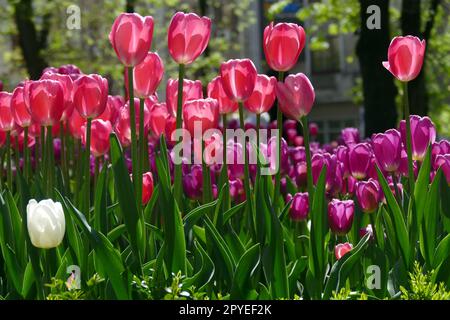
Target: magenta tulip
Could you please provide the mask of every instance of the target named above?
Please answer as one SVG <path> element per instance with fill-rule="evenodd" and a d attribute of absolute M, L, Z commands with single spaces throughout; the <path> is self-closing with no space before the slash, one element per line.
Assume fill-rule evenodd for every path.
<path fill-rule="evenodd" d="M 289 201 L 292 199 L 292 201 L 289 212 L 290 218 L 294 221 L 302 221 L 307 219 L 309 211 L 309 199 L 307 191 L 306 193 L 296 193 L 293 197 L 289 194 L 286 200 Z"/>
<path fill-rule="evenodd" d="M 302 73 L 299 73 L 295 75 L 289 75 L 284 82 L 278 82 L 276 86 L 276 94 L 281 110 L 288 118 L 299 121 L 304 116 L 308 115 L 312 108 L 315 98 L 315 92 L 313 87 L 307 76 Z"/>
<path fill-rule="evenodd" d="M 150 96 L 154 94 L 163 77 L 164 73 L 164 66 L 162 60 L 157 53 L 149 52 L 145 58 L 141 63 L 134 67 L 133 72 L 133 85 L 135 96 L 139 98 L 145 98 Z"/>
<path fill-rule="evenodd" d="M 198 133 L 203 134 L 206 130 L 216 128 L 218 127 L 219 117 L 219 110 L 217 100 L 208 98 L 206 99 L 200 99 L 188 101 L 185 105 L 183 111 L 183 118 L 186 129 L 190 132 L 192 137 L 195 137 L 195 132 L 196 124 L 201 131 Z"/>
<path fill-rule="evenodd" d="M 236 59 L 221 63 L 220 72 L 224 91 L 231 100 L 238 102 L 243 102 L 251 96 L 255 87 L 257 76 L 256 68 L 251 60 L 247 59 Z"/>
<path fill-rule="evenodd" d="M 10 93 L 6 92 L 2 91 L 4 92 L 0 92 L 0 130 L 3 131 L 9 131 L 13 130 L 15 124 L 13 114 L 11 108 L 11 100 L 13 95 Z"/>
<path fill-rule="evenodd" d="M 352 176 L 359 180 L 363 179 L 367 176 L 371 162 L 372 156 L 372 151 L 370 145 L 367 143 L 360 143 L 350 147 L 348 155 L 349 163 L 349 170 Z"/>
<path fill-rule="evenodd" d="M 76 80 L 74 84 L 74 103 L 75 107 L 81 116 L 87 119 L 93 119 L 103 113 L 106 107 L 108 96 L 108 83 L 106 79 L 96 74 L 90 75 L 83 75 Z"/>
<path fill-rule="evenodd" d="M 412 154 L 412 160 L 422 161 L 426 154 L 427 149 L 429 145 L 434 143 L 436 138 L 436 129 L 434 124 L 430 118 L 426 116 L 422 117 L 415 115 L 411 115 L 410 118 L 411 132 Z M 400 121 L 399 131 L 400 131 L 403 143 L 406 145 L 406 125 L 405 120 Z"/>
<path fill-rule="evenodd" d="M 436 163 L 438 168 L 442 168 L 441 169 L 444 175 L 449 186 L 450 186 L 450 154 L 446 154 L 444 155 L 438 155 L 436 159 Z"/>
<path fill-rule="evenodd" d="M 342 201 L 337 199 L 333 199 L 328 205 L 328 220 L 330 228 L 332 232 L 338 235 L 344 235 L 349 232 L 352 226 L 354 214 L 354 204 L 353 200 L 346 200 Z"/>
<path fill-rule="evenodd" d="M 394 129 L 390 129 L 383 134 L 376 134 L 372 136 L 372 146 L 375 157 L 378 165 L 380 169 L 385 171 L 389 173 L 393 173 L 397 171 L 400 165 L 401 157 L 402 145 L 401 136 L 400 132 Z"/>
<path fill-rule="evenodd" d="M 273 105 L 276 97 L 275 93 L 275 89 L 277 81 L 275 77 L 269 77 L 265 75 L 258 74 L 257 77 L 253 93 L 252 92 L 251 96 L 243 103 L 247 110 L 256 114 L 260 114 L 269 111 Z"/>
<path fill-rule="evenodd" d="M 370 179 L 367 181 L 359 181 L 356 186 L 356 195 L 360 206 L 363 212 L 368 213 L 374 212 L 378 207 L 378 205 L 381 199 L 381 189 L 379 183 L 375 179 Z"/>
<path fill-rule="evenodd" d="M 191 81 L 193 80 L 183 79 L 183 107 L 187 101 L 201 99 L 203 98 L 203 93 L 202 84 L 199 80 Z M 176 117 L 177 111 L 178 87 L 178 80 L 168 79 L 166 87 L 166 98 L 167 108 L 169 112 L 172 116 Z"/>
<path fill-rule="evenodd" d="M 16 87 L 13 93 L 11 100 L 11 111 L 13 115 L 15 121 L 17 125 L 24 128 L 30 126 L 32 122 L 32 119 L 28 109 L 25 103 L 24 96 L 24 91 L 23 87 Z"/>

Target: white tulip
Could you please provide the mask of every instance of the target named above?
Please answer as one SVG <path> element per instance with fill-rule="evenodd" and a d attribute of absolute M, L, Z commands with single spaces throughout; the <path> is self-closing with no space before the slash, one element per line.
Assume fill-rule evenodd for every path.
<path fill-rule="evenodd" d="M 49 199 L 43 200 L 38 203 L 35 199 L 31 199 L 27 206 L 27 226 L 29 235 L 32 243 L 35 247 L 47 249 L 57 247 L 62 242 L 65 232 L 65 218 L 63 209 L 61 203 Z"/>

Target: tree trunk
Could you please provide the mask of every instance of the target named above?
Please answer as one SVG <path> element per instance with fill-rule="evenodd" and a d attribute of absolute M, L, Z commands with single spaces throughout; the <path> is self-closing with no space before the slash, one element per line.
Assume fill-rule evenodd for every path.
<path fill-rule="evenodd" d="M 44 57 L 42 51 L 46 46 L 49 29 L 49 23 L 50 15 L 45 15 L 43 18 L 43 30 L 39 33 L 37 32 L 33 20 L 32 0 L 21 0 L 14 2 L 14 17 L 18 32 L 19 44 L 20 45 L 28 72 L 31 79 L 38 79 L 41 75 L 42 72 L 48 65 Z"/>
<path fill-rule="evenodd" d="M 389 22 L 389 0 L 360 0 L 361 12 L 360 10 L 361 26 L 360 35 L 356 50 L 360 65 L 362 80 L 363 78 L 363 91 L 365 112 L 364 116 L 365 124 L 365 135 L 369 136 L 375 133 L 382 132 L 390 128 L 396 128 L 397 116 L 395 99 L 397 92 L 392 75 L 382 66 L 382 61 L 386 61 L 388 47 L 390 43 Z M 367 28 L 366 22 L 370 14 L 365 13 L 369 5 L 377 5 L 380 9 L 381 28 L 372 30 Z"/>
<path fill-rule="evenodd" d="M 133 13 L 135 10 L 135 6 L 136 0 L 127 0 L 126 3 L 126 8 L 125 8 L 127 13 Z"/>

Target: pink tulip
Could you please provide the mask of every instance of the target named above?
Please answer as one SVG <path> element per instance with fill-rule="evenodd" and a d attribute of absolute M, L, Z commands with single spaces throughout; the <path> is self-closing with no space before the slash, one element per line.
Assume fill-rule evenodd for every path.
<path fill-rule="evenodd" d="M 13 114 L 11 108 L 11 106 L 12 94 L 7 92 L 2 91 L 1 93 L 0 91 L 0 130 L 3 131 L 11 131 L 14 127 L 15 124 Z"/>
<path fill-rule="evenodd" d="M 168 119 L 170 115 L 167 110 L 166 103 L 157 103 L 152 105 L 149 109 L 149 113 L 150 117 L 149 124 L 151 132 L 154 136 L 159 137 L 165 132 L 167 119 Z"/>
<path fill-rule="evenodd" d="M 92 154 L 96 157 L 102 156 L 108 152 L 110 147 L 110 135 L 112 131 L 112 126 L 110 122 L 99 119 L 92 120 L 91 129 L 91 139 L 90 150 Z M 85 124 L 82 128 L 82 142 L 85 146 L 86 142 L 86 128 Z"/>
<path fill-rule="evenodd" d="M 269 111 L 273 105 L 276 97 L 275 93 L 275 89 L 277 81 L 275 77 L 269 77 L 265 75 L 258 74 L 256 80 L 254 90 L 250 97 L 244 102 L 244 106 L 251 112 L 258 114 L 264 113 Z"/>
<path fill-rule="evenodd" d="M 74 104 L 80 115 L 85 118 L 89 118 L 93 119 L 103 113 L 106 107 L 108 96 L 108 83 L 106 79 L 96 74 L 84 75 L 77 79 L 74 84 L 75 89 L 74 94 Z"/>
<path fill-rule="evenodd" d="M 354 204 L 353 200 L 346 200 L 342 201 L 337 199 L 333 199 L 328 205 L 328 219 L 330 228 L 332 232 L 338 235 L 344 235 L 349 232 L 352 226 L 354 214 Z"/>
<path fill-rule="evenodd" d="M 441 141 L 433 143 L 432 148 L 432 159 L 431 157 L 432 164 L 434 169 L 437 170 L 438 167 L 436 161 L 437 156 L 440 155 L 450 154 L 450 142 L 446 140 L 441 140 Z"/>
<path fill-rule="evenodd" d="M 289 215 L 290 213 L 290 218 L 294 221 L 302 221 L 307 219 L 309 211 L 309 199 L 307 191 L 306 193 L 296 193 L 293 197 L 289 194 L 286 200 L 289 201 L 292 199 L 292 202 L 290 208 Z"/>
<path fill-rule="evenodd" d="M 299 121 L 304 116 L 308 115 L 312 108 L 315 98 L 315 92 L 313 87 L 307 76 L 302 73 L 299 73 L 295 75 L 289 75 L 284 82 L 278 82 L 276 86 L 276 94 L 281 110 L 288 118 Z"/>
<path fill-rule="evenodd" d="M 117 122 L 116 121 L 115 131 L 123 147 L 128 147 L 131 143 L 131 138 L 130 117 L 130 113 L 129 102 L 120 109 Z M 136 132 L 137 136 L 139 133 L 140 120 L 139 111 L 140 107 L 140 103 L 139 99 L 135 98 L 134 101 L 135 112 Z M 144 111 L 144 130 L 148 129 L 149 119 L 150 121 L 150 115 L 147 104 L 145 104 Z"/>
<path fill-rule="evenodd" d="M 335 248 L 335 256 L 337 260 L 341 259 L 342 257 L 353 249 L 353 247 L 351 243 L 345 242 L 347 243 L 341 243 L 336 245 Z"/>
<path fill-rule="evenodd" d="M 105 121 L 110 121 L 111 125 L 114 126 L 117 120 L 118 115 L 119 111 L 123 106 L 125 103 L 124 97 L 120 96 L 110 96 L 109 94 L 107 101 L 105 109 L 102 114 L 101 114 L 95 119 L 101 119 Z"/>
<path fill-rule="evenodd" d="M 142 199 L 142 203 L 145 205 L 149 202 L 152 196 L 154 189 L 154 187 L 153 176 L 151 172 L 147 172 L 143 174 L 143 180 Z"/>
<path fill-rule="evenodd" d="M 278 71 L 288 71 L 296 64 L 300 54 L 304 47 L 305 43 L 305 33 L 303 28 L 297 24 L 289 23 L 279 23 L 274 26 L 273 22 L 264 29 L 263 46 L 266 60 L 271 69 Z"/>
<path fill-rule="evenodd" d="M 201 132 L 202 133 L 209 129 L 217 128 L 219 120 L 219 110 L 217 100 L 208 98 L 206 99 L 201 99 L 188 101 L 185 105 L 183 111 L 183 116 L 185 127 L 191 134 L 193 137 L 195 134 L 195 123 L 200 126 Z"/>
<path fill-rule="evenodd" d="M 383 61 L 383 66 L 393 74 L 399 81 L 407 82 L 416 78 L 420 72 L 422 67 L 424 57 L 426 44 L 425 41 L 413 36 L 402 37 L 401 36 L 393 38 L 388 49 L 388 61 Z"/>
<path fill-rule="evenodd" d="M 349 170 L 352 176 L 357 179 L 360 180 L 364 179 L 367 176 L 371 162 L 372 154 L 371 146 L 367 143 L 360 143 L 350 147 L 348 155 L 349 163 Z"/>
<path fill-rule="evenodd" d="M 41 126 L 53 126 L 57 124 L 61 121 L 63 114 L 65 105 L 64 102 L 64 90 L 63 86 L 59 81 L 44 79 L 45 80 L 31 81 L 26 81 L 24 88 L 24 100 L 33 120 Z"/>
<path fill-rule="evenodd" d="M 72 136 L 76 139 L 80 140 L 82 137 L 84 131 L 84 127 L 87 121 L 86 119 L 82 117 L 76 109 L 74 109 L 68 121 L 69 130 Z"/>
<path fill-rule="evenodd" d="M 207 89 L 208 97 L 214 99 L 218 100 L 219 112 L 221 114 L 226 114 L 235 112 L 238 108 L 238 103 L 230 99 L 229 99 L 223 88 L 222 80 L 220 76 L 215 78 L 208 84 Z"/>
<path fill-rule="evenodd" d="M 164 73 L 164 66 L 162 60 L 157 53 L 149 52 L 145 58 L 141 63 L 134 67 L 133 71 L 134 91 L 136 97 L 141 98 L 145 98 L 150 96 L 154 94 L 163 77 Z"/>
<path fill-rule="evenodd" d="M 203 99 L 203 93 L 202 84 L 199 80 L 191 81 L 193 80 L 183 79 L 183 107 L 187 101 L 199 99 Z M 178 80 L 168 79 L 166 87 L 166 99 L 167 107 L 169 112 L 172 116 L 176 117 L 177 110 L 178 90 Z"/>
<path fill-rule="evenodd" d="M 309 133 L 311 137 L 317 137 L 317 136 L 319 132 L 319 128 L 317 124 L 318 123 L 312 122 L 309 125 Z"/>
<path fill-rule="evenodd" d="M 374 212 L 378 207 L 378 205 L 381 200 L 381 188 L 377 180 L 371 179 L 367 181 L 361 181 L 357 183 L 356 188 L 356 195 L 360 206 L 363 212 L 368 213 Z"/>
<path fill-rule="evenodd" d="M 400 166 L 402 146 L 401 137 L 400 132 L 394 129 L 390 129 L 383 134 L 376 134 L 372 136 L 372 146 L 375 157 L 378 165 L 380 169 L 390 173 L 396 172 Z"/>
<path fill-rule="evenodd" d="M 64 98 L 64 111 L 62 116 L 61 121 L 64 121 L 68 119 L 73 111 L 74 105 L 73 107 L 73 102 L 74 84 L 72 78 L 69 76 L 64 74 L 45 72 L 41 77 L 41 79 L 46 79 L 58 81 L 62 85 Z"/>
<path fill-rule="evenodd" d="M 344 128 L 341 132 L 341 138 L 344 142 L 346 146 L 350 146 L 354 144 L 356 144 L 360 142 L 360 136 L 359 129 L 355 128 L 349 128 Z"/>
<path fill-rule="evenodd" d="M 175 62 L 179 64 L 190 64 L 193 62 L 203 53 L 207 46 L 210 38 L 211 28 L 211 20 L 207 17 L 200 17 L 193 13 L 187 13 L 177 12 L 172 18 L 169 26 L 168 35 L 168 46 L 169 52 Z"/>
<path fill-rule="evenodd" d="M 13 115 L 15 123 L 21 127 L 28 127 L 32 124 L 32 119 L 24 100 L 24 91 L 23 87 L 16 87 L 13 93 L 11 100 L 11 111 Z"/>
<path fill-rule="evenodd" d="M 109 35 L 109 39 L 121 63 L 128 67 L 132 67 L 137 65 L 143 61 L 150 49 L 152 40 L 154 23 L 153 18 L 149 16 L 143 17 L 135 13 L 121 13 L 115 20 Z"/>
<path fill-rule="evenodd" d="M 224 91 L 231 100 L 238 102 L 243 102 L 251 96 L 255 87 L 257 76 L 256 68 L 251 60 L 247 59 L 234 59 L 222 63 L 220 69 L 220 74 L 222 81 Z"/>
<path fill-rule="evenodd" d="M 316 184 L 319 178 L 322 169 L 324 166 L 327 170 L 326 177 L 326 190 L 328 191 L 332 189 L 335 178 L 336 172 L 335 173 L 337 161 L 335 155 L 331 155 L 328 153 L 316 153 L 312 156 L 311 165 L 313 179 L 313 183 Z"/>
<path fill-rule="evenodd" d="M 426 116 L 422 117 L 415 115 L 410 115 L 411 134 L 412 152 L 412 156 L 413 160 L 422 161 L 425 157 L 428 146 L 429 145 L 434 143 L 436 138 L 436 129 L 434 124 L 430 118 Z M 404 145 L 406 145 L 406 124 L 404 119 L 400 123 L 399 130 L 401 134 L 402 140 Z"/>

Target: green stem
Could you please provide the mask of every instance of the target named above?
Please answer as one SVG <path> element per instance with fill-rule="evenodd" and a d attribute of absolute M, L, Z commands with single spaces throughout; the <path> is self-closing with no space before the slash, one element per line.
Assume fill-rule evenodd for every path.
<path fill-rule="evenodd" d="M 10 143 L 11 133 L 12 132 L 8 131 L 6 133 L 6 151 L 7 171 L 7 185 L 10 191 L 12 192 L 12 177 L 11 158 L 11 148 Z"/>
<path fill-rule="evenodd" d="M 145 160 L 146 154 L 148 157 L 148 144 L 146 149 L 145 140 L 144 115 L 145 99 L 140 99 L 139 120 L 139 164 L 137 173 L 139 178 L 137 182 L 137 198 L 142 200 L 142 192 L 143 184 L 142 178 Z M 138 208 L 142 209 L 142 201 L 139 201 Z"/>
<path fill-rule="evenodd" d="M 185 70 L 185 65 L 181 64 L 179 65 L 178 86 L 177 106 L 176 123 L 176 130 L 181 129 L 182 125 L 182 117 L 183 95 L 183 86 Z M 177 163 L 179 164 L 175 164 L 174 187 L 174 197 L 180 207 L 181 204 L 182 186 L 182 163 Z M 179 142 L 181 142 L 182 138 L 181 136 Z"/>
<path fill-rule="evenodd" d="M 45 126 L 41 126 L 40 134 L 41 136 L 41 145 L 40 152 L 41 160 L 39 165 L 40 167 L 41 177 L 44 181 L 43 180 L 43 184 L 46 190 L 47 181 L 46 183 L 45 179 L 46 181 L 47 172 L 46 174 L 47 169 L 46 162 L 47 155 L 46 148 L 46 130 Z"/>
<path fill-rule="evenodd" d="M 414 192 L 414 173 L 413 169 L 412 150 L 411 134 L 410 121 L 409 103 L 408 90 L 408 83 L 403 81 L 404 95 L 404 116 L 406 127 L 406 136 L 407 154 L 408 162 L 409 190 L 411 197 Z"/>
<path fill-rule="evenodd" d="M 211 183 L 210 174 L 209 169 L 204 159 L 205 141 L 202 139 L 201 143 L 202 147 L 202 167 L 203 187 L 203 203 L 208 203 L 212 200 L 211 194 L 212 196 Z"/>
<path fill-rule="evenodd" d="M 307 170 L 307 187 L 309 198 L 309 202 L 312 203 L 313 195 L 314 195 L 312 171 L 311 156 L 309 138 L 309 133 L 307 117 L 303 116 L 300 121 L 302 125 L 303 131 L 304 143 L 306 156 Z"/>
<path fill-rule="evenodd" d="M 67 154 L 66 136 L 64 123 L 62 120 L 60 123 L 60 131 L 61 151 L 61 167 L 64 180 L 64 185 L 66 189 L 66 191 L 70 190 L 69 186 L 69 182 L 68 167 L 67 160 L 68 152 Z"/>
<path fill-rule="evenodd" d="M 249 167 L 247 149 L 247 143 L 246 139 L 244 139 L 243 144 L 243 151 L 245 159 L 244 170 L 244 186 L 246 194 L 246 198 L 248 199 L 251 197 L 250 182 Z M 243 109 L 243 103 L 239 101 L 239 112 L 240 126 L 242 130 L 245 130 L 244 116 Z"/>
<path fill-rule="evenodd" d="M 277 157 L 278 165 L 278 171 L 276 172 L 275 181 L 275 185 L 273 197 L 273 202 L 275 211 L 279 210 L 278 209 L 278 198 L 280 194 L 281 172 L 281 147 L 283 131 L 283 118 L 281 110 L 278 103 L 277 110 L 277 126 L 279 131 L 278 142 L 277 140 L 278 148 L 278 153 Z M 281 71 L 278 74 L 278 81 L 283 83 L 284 79 L 284 73 L 285 72 Z"/>
<path fill-rule="evenodd" d="M 92 119 L 88 117 L 87 122 L 86 135 L 85 156 L 85 169 L 84 167 L 85 173 L 85 177 L 84 175 L 86 188 L 85 193 L 85 200 L 86 216 L 89 222 L 90 208 L 90 155 L 91 135 L 91 131 Z"/>
<path fill-rule="evenodd" d="M 227 140 L 226 136 L 227 122 L 227 116 L 226 114 L 222 114 L 223 132 L 223 137 L 222 135 L 223 141 L 222 140 L 223 146 L 223 159 L 221 177 L 221 186 L 219 187 L 225 186 L 224 192 L 225 192 L 223 200 L 224 202 L 224 212 L 229 209 L 231 205 L 230 201 L 229 186 L 228 172 L 227 161 Z"/>
<path fill-rule="evenodd" d="M 132 168 L 132 175 L 135 195 L 138 191 L 138 183 L 140 179 L 138 177 L 138 168 L 139 164 L 137 144 L 136 125 L 136 118 L 134 100 L 133 75 L 133 67 L 128 67 L 129 95 L 130 120 L 131 136 L 131 146 Z M 136 197 L 136 202 L 139 208 L 140 199 Z"/>
<path fill-rule="evenodd" d="M 17 135 L 14 139 L 14 158 L 16 171 L 16 173 L 18 169 L 19 171 L 20 165 L 20 157 L 19 148 L 18 139 Z"/>
<path fill-rule="evenodd" d="M 47 148 L 47 157 L 46 161 L 47 165 L 47 193 L 48 197 L 52 198 L 53 192 L 54 174 L 53 176 L 54 170 L 54 154 L 52 130 L 52 126 L 48 126 L 47 129 L 46 137 L 47 143 L 46 150 Z"/>
<path fill-rule="evenodd" d="M 30 165 L 28 141 L 29 131 L 28 132 L 29 128 L 25 126 L 24 131 L 24 142 L 23 146 L 24 150 L 24 174 L 25 180 L 28 180 L 29 179 L 30 171 L 29 165 Z"/>

